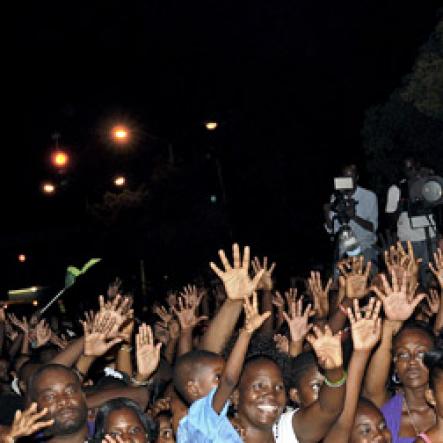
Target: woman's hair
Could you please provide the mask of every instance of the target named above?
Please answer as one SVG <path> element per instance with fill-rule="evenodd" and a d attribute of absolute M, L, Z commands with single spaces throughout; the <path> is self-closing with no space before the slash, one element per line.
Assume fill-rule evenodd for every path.
<path fill-rule="evenodd" d="M 435 390 L 435 381 L 437 377 L 441 377 L 443 374 L 443 348 L 439 347 L 426 353 L 425 355 L 424 362 L 427 367 L 429 371 L 429 384 L 431 389 Z"/>
<path fill-rule="evenodd" d="M 100 407 L 96 415 L 94 441 L 97 443 L 101 443 L 102 440 L 107 433 L 106 429 L 108 417 L 111 412 L 126 409 L 133 411 L 137 416 L 144 429 L 147 436 L 147 440 L 150 442 L 154 441 L 157 437 L 157 427 L 154 421 L 146 416 L 143 411 L 137 403 L 127 398 L 116 398 L 105 403 Z"/>
<path fill-rule="evenodd" d="M 429 325 L 423 322 L 419 321 L 412 321 L 404 324 L 397 334 L 393 340 L 393 347 L 395 349 L 396 343 L 403 333 L 407 331 L 417 331 L 423 333 L 428 336 L 433 346 L 435 346 L 436 338 L 432 330 Z"/>

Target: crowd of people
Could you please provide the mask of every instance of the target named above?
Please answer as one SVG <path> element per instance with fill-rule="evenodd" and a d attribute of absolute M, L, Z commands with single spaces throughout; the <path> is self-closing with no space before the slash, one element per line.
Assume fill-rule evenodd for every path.
<path fill-rule="evenodd" d="M 290 288 L 282 294 L 275 290 L 274 265 L 267 258 L 251 260 L 249 247 L 232 246 L 232 259 L 223 250 L 219 251 L 220 264 L 209 263 L 221 284 L 215 295 L 205 288 L 188 285 L 179 293 L 170 293 L 163 303 L 151 307 L 157 320 L 150 326 L 138 320 L 130 298 L 118 293 L 118 285 L 111 285 L 106 296 L 98 297 L 96 309 L 85 313 L 81 336 L 67 338 L 40 315 L 20 319 L 3 306 L 0 310 L 0 342 L 2 353 L 0 364 L 0 440 L 6 443 L 27 440 L 74 443 L 171 442 L 286 442 L 290 443 L 443 442 L 443 349 L 438 340 L 443 327 L 443 253 L 438 249 L 428 267 L 434 278 L 426 288 L 420 282 L 420 263 L 410 243 L 403 245 L 399 242 L 385 251 L 382 272 L 375 274 L 363 256 L 341 259 L 338 264 L 340 276 L 327 280 L 317 272 L 312 272 L 301 289 Z"/>
<path fill-rule="evenodd" d="M 358 186 L 358 173 L 354 164 L 343 168 L 343 176 L 352 179 L 352 186 L 325 205 L 325 227 L 329 233 L 341 232 L 343 223 L 356 238 L 359 255 L 339 257 L 330 276 L 314 271 L 295 288 L 278 292 L 274 269 L 267 257 L 250 259 L 250 248 L 233 244 L 231 259 L 220 249 L 220 263 L 210 262 L 210 267 L 220 282 L 215 288 L 189 285 L 149 307 L 153 321 L 148 325 L 132 307 L 133 297 L 121 291 L 121 281 L 110 283 L 106 296 L 99 296 L 94 310 L 86 311 L 81 322 L 81 335 L 62 327 L 56 316 L 45 318 L 37 311 L 33 316 L 18 318 L 11 307 L 0 306 L 0 443 L 30 440 L 71 443 L 220 442 L 277 443 L 443 443 L 443 281 L 443 252 L 436 248 L 436 230 L 423 227 L 426 220 L 435 228 L 433 217 L 412 214 L 406 200 L 408 180 L 420 176 L 419 168 L 408 160 L 404 163 L 407 180 L 390 188 L 385 212 L 396 216 L 399 242 L 389 246 L 380 257 L 377 244 L 378 202 L 374 193 Z"/>

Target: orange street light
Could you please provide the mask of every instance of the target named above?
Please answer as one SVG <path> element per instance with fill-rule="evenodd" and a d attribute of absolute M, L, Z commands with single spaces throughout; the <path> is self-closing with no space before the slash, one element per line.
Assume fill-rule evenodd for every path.
<path fill-rule="evenodd" d="M 24 254 L 19 254 L 18 257 L 18 261 L 22 263 L 24 263 L 26 260 L 26 255 Z"/>
<path fill-rule="evenodd" d="M 57 149 L 51 155 L 51 163 L 57 168 L 64 168 L 68 165 L 69 161 L 69 156 L 65 151 Z"/>
<path fill-rule="evenodd" d="M 129 139 L 129 130 L 124 126 L 116 126 L 112 128 L 111 133 L 113 140 L 118 143 L 126 143 Z"/>
<path fill-rule="evenodd" d="M 123 176 L 117 176 L 116 178 L 115 176 L 114 182 L 115 186 L 120 187 L 124 186 L 126 183 L 126 178 Z"/>

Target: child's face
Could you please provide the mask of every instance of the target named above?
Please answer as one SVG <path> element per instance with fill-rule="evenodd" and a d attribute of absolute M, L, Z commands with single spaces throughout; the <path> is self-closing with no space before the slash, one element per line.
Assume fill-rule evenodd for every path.
<path fill-rule="evenodd" d="M 391 443 L 391 433 L 387 427 L 383 416 L 378 409 L 372 406 L 359 404 L 351 434 L 350 443 Z"/>
<path fill-rule="evenodd" d="M 319 371 L 317 366 L 314 365 L 309 368 L 301 378 L 299 385 L 298 394 L 298 398 L 300 406 L 304 408 L 309 406 L 313 403 L 318 400 L 319 394 L 320 389 L 324 382 L 324 377 Z"/>
<path fill-rule="evenodd" d="M 160 416 L 157 422 L 158 427 L 159 431 L 156 443 L 173 443 L 175 442 L 174 435 L 172 428 L 172 424 L 171 419 L 165 416 Z"/>
<path fill-rule="evenodd" d="M 199 391 L 199 398 L 205 397 L 211 390 L 219 385 L 220 379 L 225 365 L 225 361 L 221 358 L 215 358 L 205 361 L 200 367 L 196 376 L 195 381 Z"/>
<path fill-rule="evenodd" d="M 248 364 L 241 378 L 238 392 L 239 396 L 238 409 L 239 417 L 243 423 L 248 424 L 255 428 L 271 427 L 280 417 L 286 404 L 286 395 L 282 375 L 280 369 L 274 362 L 263 359 Z"/>

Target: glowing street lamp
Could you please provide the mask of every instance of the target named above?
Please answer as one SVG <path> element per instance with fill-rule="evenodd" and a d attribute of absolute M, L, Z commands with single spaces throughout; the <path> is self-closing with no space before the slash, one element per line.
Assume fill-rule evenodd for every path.
<path fill-rule="evenodd" d="M 120 187 L 124 186 L 126 183 L 126 178 L 123 176 L 117 176 L 116 178 L 115 176 L 114 182 L 115 186 Z"/>
<path fill-rule="evenodd" d="M 47 182 L 48 183 L 43 183 L 42 188 L 43 193 L 44 193 L 49 195 L 54 193 L 55 192 L 55 188 L 54 184 Z"/>
<path fill-rule="evenodd" d="M 207 130 L 211 131 L 215 130 L 218 126 L 218 123 L 215 121 L 209 121 L 205 123 L 205 126 Z"/>
<path fill-rule="evenodd" d="M 26 260 L 26 255 L 24 254 L 19 254 L 18 257 L 18 261 L 22 263 L 24 263 Z"/>
<path fill-rule="evenodd" d="M 113 140 L 118 143 L 124 143 L 128 142 L 129 138 L 129 131 L 126 127 L 122 126 L 116 126 L 112 128 L 111 133 Z"/>
<path fill-rule="evenodd" d="M 59 169 L 61 169 L 66 168 L 69 162 L 69 155 L 65 151 L 58 149 L 51 154 L 51 161 L 52 165 Z"/>

